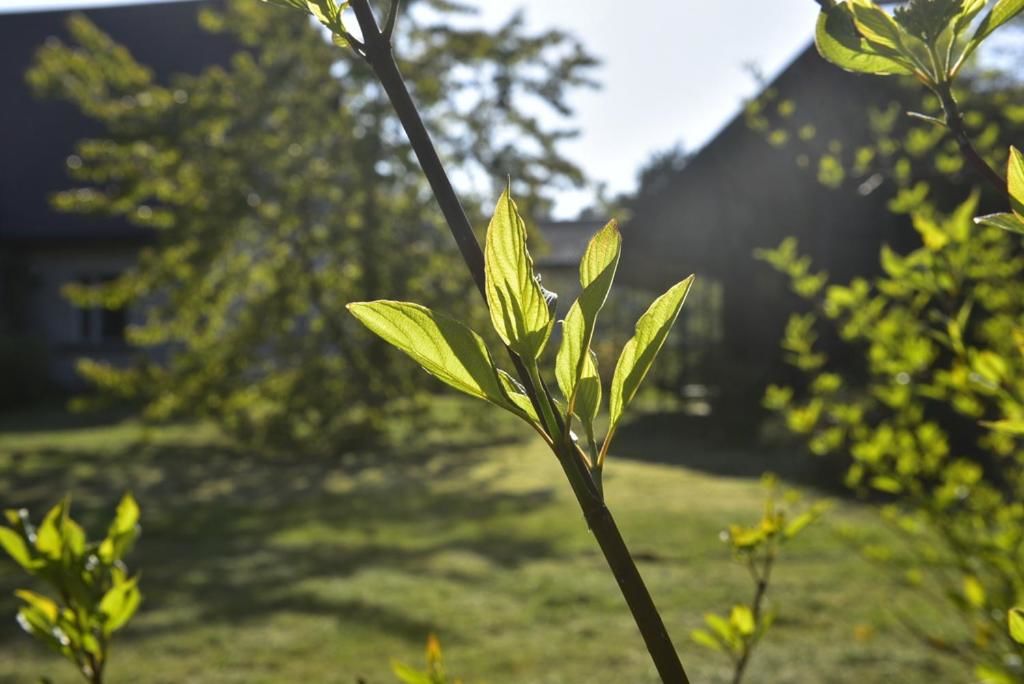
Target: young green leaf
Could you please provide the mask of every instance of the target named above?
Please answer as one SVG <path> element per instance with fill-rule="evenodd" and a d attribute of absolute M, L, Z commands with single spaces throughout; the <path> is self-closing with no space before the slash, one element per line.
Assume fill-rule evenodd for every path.
<path fill-rule="evenodd" d="M 526 395 L 525 390 L 521 384 L 505 371 L 498 369 L 498 374 L 507 399 L 527 421 L 536 426 L 541 424 L 535 408 L 530 398 Z"/>
<path fill-rule="evenodd" d="M 973 43 L 979 43 L 989 36 L 994 31 L 1024 11 L 1024 0 L 998 0 L 979 25 L 971 41 Z"/>
<path fill-rule="evenodd" d="M 54 624 L 57 620 L 59 609 L 56 603 L 50 599 L 44 596 L 28 590 L 21 589 L 14 591 L 15 595 L 45 618 L 46 623 Z"/>
<path fill-rule="evenodd" d="M 718 639 L 706 630 L 700 629 L 694 629 L 690 634 L 692 640 L 698 644 L 715 651 L 722 651 L 723 649 L 722 645 Z"/>
<path fill-rule="evenodd" d="M 35 568 L 35 563 L 33 559 L 31 551 L 26 540 L 21 534 L 14 530 L 3 526 L 0 530 L 0 545 L 8 554 L 11 558 L 26 570 L 30 572 Z"/>
<path fill-rule="evenodd" d="M 586 426 L 587 417 L 592 422 L 599 407 L 600 395 L 600 381 L 597 375 L 596 363 L 590 358 L 590 347 L 599 313 L 605 302 L 615 276 L 621 249 L 621 238 L 616 221 L 611 221 L 591 239 L 580 263 L 580 280 L 582 291 L 563 322 L 563 336 L 556 360 L 556 380 L 567 402 L 568 411 L 573 412 L 577 407 L 577 397 L 583 377 L 592 378 L 588 382 L 587 410 L 579 413 Z M 596 395 L 592 387 L 596 378 Z"/>
<path fill-rule="evenodd" d="M 851 0 L 850 7 L 856 27 L 862 36 L 875 46 L 884 49 L 897 51 L 902 53 L 905 49 L 905 43 L 909 37 L 900 25 L 887 13 L 870 0 Z"/>
<path fill-rule="evenodd" d="M 1024 10 L 1024 0 L 998 0 L 979 24 L 974 34 L 965 46 L 952 71 L 951 76 L 955 74 L 968 58 L 989 35 L 1001 26 L 1012 19 Z"/>
<path fill-rule="evenodd" d="M 141 594 L 137 586 L 138 575 L 130 579 L 120 582 L 107 591 L 100 601 L 98 608 L 103 617 L 102 627 L 104 635 L 108 636 L 125 625 L 135 613 L 141 601 Z"/>
<path fill-rule="evenodd" d="M 1010 196 L 1012 210 L 1021 221 L 1024 221 L 1024 156 L 1019 149 L 1011 146 L 1009 156 L 1007 174 L 1008 192 Z"/>
<path fill-rule="evenodd" d="M 731 610 L 729 620 L 731 625 L 738 634 L 744 637 L 752 636 L 756 630 L 756 625 L 752 610 L 747 605 L 735 605 Z"/>
<path fill-rule="evenodd" d="M 508 404 L 495 366 L 480 336 L 460 322 L 414 303 L 380 300 L 379 301 L 350 303 L 347 307 L 352 314 L 370 330 L 412 358 L 428 372 L 447 384 L 469 395 L 486 400 L 506 408 Z"/>
<path fill-rule="evenodd" d="M 552 330 L 554 319 L 550 312 L 542 290 L 535 276 L 532 259 L 527 249 L 525 224 L 507 190 L 500 197 L 487 231 L 484 253 L 485 257 L 486 296 L 493 326 L 504 343 L 519 355 L 527 359 L 537 359 L 544 348 Z"/>
<path fill-rule="evenodd" d="M 994 227 L 1011 232 L 1021 233 L 1024 234 L 1024 217 L 1009 213 L 998 213 L 976 217 L 974 220 L 976 224 Z"/>
<path fill-rule="evenodd" d="M 591 350 L 587 354 L 583 367 L 583 371 L 577 383 L 575 391 L 575 403 L 574 412 L 580 419 L 590 444 L 594 444 L 594 422 L 599 411 L 602 397 L 602 385 L 598 370 L 596 354 Z"/>
<path fill-rule="evenodd" d="M 37 531 L 36 542 L 36 548 L 39 553 L 51 559 L 57 559 L 61 557 L 64 541 L 63 536 L 64 526 L 63 522 L 66 516 L 66 510 L 69 504 L 68 498 L 66 497 L 61 502 L 53 506 L 47 513 Z"/>
<path fill-rule="evenodd" d="M 663 345 L 682 307 L 694 277 L 691 275 L 657 298 L 637 322 L 634 335 L 626 344 L 621 353 L 614 372 L 610 390 L 610 420 L 609 435 L 613 433 L 625 409 L 636 393 Z"/>
<path fill-rule="evenodd" d="M 1009 610 L 1008 617 L 1008 625 L 1011 638 L 1018 643 L 1024 644 L 1024 608 L 1018 607 L 1014 607 Z"/>
<path fill-rule="evenodd" d="M 121 558 L 126 554 L 137 535 L 137 526 L 139 518 L 139 507 L 130 493 L 126 493 L 119 504 L 114 519 L 108 529 L 107 537 L 101 542 L 98 552 L 99 557 L 106 563 L 112 563 Z"/>
<path fill-rule="evenodd" d="M 858 33 L 848 6 L 844 3 L 822 11 L 819 15 L 815 33 L 815 42 L 820 55 L 830 62 L 848 71 L 878 75 L 907 74 L 913 73 L 911 67 L 892 58 L 878 54 Z"/>

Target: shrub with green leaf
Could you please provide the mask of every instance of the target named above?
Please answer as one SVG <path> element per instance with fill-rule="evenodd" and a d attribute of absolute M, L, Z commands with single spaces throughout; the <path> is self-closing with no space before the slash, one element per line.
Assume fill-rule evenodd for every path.
<path fill-rule="evenodd" d="M 50 590 L 46 594 L 29 589 L 19 589 L 14 593 L 23 602 L 17 616 L 18 623 L 31 636 L 69 661 L 87 681 L 96 684 L 102 683 L 113 635 L 127 624 L 140 605 L 139 574 L 131 575 L 123 561 L 139 533 L 139 508 L 130 494 L 125 494 L 103 540 L 88 542 L 83 528 L 71 518 L 70 497 L 66 497 L 49 511 L 37 527 L 33 525 L 25 509 L 4 511 L 8 526 L 0 528 L 0 545 L 27 574 Z"/>
<path fill-rule="evenodd" d="M 903 542 L 884 551 L 874 544 L 869 555 L 933 598 L 932 609 L 958 614 L 965 629 L 958 634 L 937 634 L 908 607 L 901 619 L 923 642 L 972 662 L 989 681 L 1009 681 L 1020 675 L 1021 648 L 1005 637 L 1006 612 L 1024 596 L 1024 453 L 1015 425 L 1024 417 L 1024 260 L 1006 232 L 974 224 L 976 195 L 947 217 L 922 204 L 912 216 L 923 246 L 903 256 L 884 246 L 881 253 L 882 276 L 808 290 L 798 287 L 807 270 L 792 241 L 760 255 L 792 279 L 794 290 L 815 304 L 816 313 L 793 314 L 783 344 L 789 362 L 806 378 L 798 385 L 769 387 L 764 403 L 784 415 L 789 430 L 805 438 L 812 453 L 840 454 L 851 460 L 845 481 L 857 491 L 890 499 L 881 511 Z M 864 366 L 834 365 L 821 343 L 821 317 L 845 344 L 861 352 Z"/>
<path fill-rule="evenodd" d="M 813 304 L 813 312 L 792 315 L 782 345 L 801 380 L 768 388 L 764 403 L 784 416 L 788 428 L 805 439 L 811 452 L 848 458 L 847 485 L 882 502 L 881 513 L 900 540 L 896 545 L 862 540 L 865 554 L 916 591 L 918 601 L 892 605 L 891 612 L 925 645 L 970 664 L 981 682 L 1017 682 L 1023 675 L 1024 649 L 1013 639 L 1014 609 L 1024 595 L 1024 431 L 1016 429 L 1024 415 L 1024 262 L 1017 244 L 1000 228 L 1014 230 L 1018 214 L 1000 214 L 973 220 L 980 200 L 977 191 L 949 213 L 937 210 L 928 184 L 904 174 L 902 189 L 889 205 L 895 212 L 908 214 L 921 246 L 902 254 L 884 245 L 880 255 L 881 275 L 834 285 L 804 257 L 793 239 L 758 255 L 790 278 L 794 292 Z M 952 87 L 969 57 L 992 32 L 1024 11 L 1024 1 L 914 0 L 890 15 L 870 1 L 824 2 L 816 37 L 820 54 L 845 69 L 879 75 L 910 74 L 934 95 L 942 117 L 910 113 L 938 131 L 920 148 L 929 153 L 947 135 L 961 157 L 995 191 L 1010 198 L 1011 213 L 1020 210 L 1014 198 L 1021 156 L 1011 147 L 1007 181 L 990 164 L 991 155 L 979 153 Z M 982 119 L 972 126 L 986 129 L 984 148 L 997 150 L 999 129 L 989 130 Z M 938 629 L 935 615 L 956 615 L 961 629 Z"/>
<path fill-rule="evenodd" d="M 773 572 L 783 548 L 806 528 L 818 520 L 829 506 L 824 502 L 818 502 L 808 507 L 798 508 L 802 498 L 799 492 L 792 490 L 786 492 L 780 497 L 776 478 L 769 474 L 763 477 L 766 494 L 763 517 L 754 526 L 730 525 L 722 536 L 729 546 L 734 560 L 746 568 L 753 582 L 753 594 L 750 602 L 735 604 L 726 616 L 713 613 L 705 614 L 706 629 L 696 629 L 690 635 L 694 642 L 711 650 L 725 654 L 730 660 L 733 670 L 731 682 L 738 684 L 743 680 L 755 649 L 769 630 L 775 618 L 775 612 L 767 609 L 765 604 Z"/>

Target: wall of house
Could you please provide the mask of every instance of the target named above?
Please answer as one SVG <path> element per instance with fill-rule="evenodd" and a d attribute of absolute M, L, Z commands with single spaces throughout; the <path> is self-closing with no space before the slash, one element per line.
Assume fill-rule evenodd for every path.
<path fill-rule="evenodd" d="M 78 358 L 87 357 L 123 365 L 131 359 L 133 352 L 124 341 L 123 326 L 141 322 L 141 312 L 135 309 L 121 312 L 81 309 L 74 306 L 61 293 L 63 287 L 70 282 L 103 279 L 118 275 L 135 263 L 136 249 L 130 246 L 105 246 L 50 247 L 25 251 L 32 283 L 29 305 L 28 333 L 38 336 L 46 346 L 51 381 L 64 390 L 73 391 L 84 389 L 85 385 L 74 371 Z"/>

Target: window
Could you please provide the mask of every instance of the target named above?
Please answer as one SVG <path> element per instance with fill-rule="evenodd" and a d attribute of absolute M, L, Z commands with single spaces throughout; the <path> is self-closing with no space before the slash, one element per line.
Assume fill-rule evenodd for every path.
<path fill-rule="evenodd" d="M 76 341 L 85 344 L 117 343 L 124 341 L 127 322 L 126 309 L 110 309 L 102 307 L 81 308 L 77 306 L 74 310 L 76 320 L 75 329 Z M 80 283 L 87 285 L 96 285 L 113 280 L 117 275 L 106 274 L 97 276 L 83 276 L 77 279 Z"/>

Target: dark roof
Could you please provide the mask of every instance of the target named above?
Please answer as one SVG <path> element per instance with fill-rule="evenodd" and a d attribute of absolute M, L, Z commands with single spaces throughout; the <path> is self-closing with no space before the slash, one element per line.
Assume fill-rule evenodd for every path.
<path fill-rule="evenodd" d="M 537 259 L 538 267 L 557 268 L 568 267 L 577 268 L 588 243 L 595 233 L 604 226 L 604 222 L 596 219 L 584 219 L 580 220 L 554 221 L 539 221 L 538 227 L 546 248 Z"/>
<path fill-rule="evenodd" d="M 35 99 L 24 77 L 37 49 L 51 36 L 67 40 L 67 21 L 71 11 L 39 11 L 24 13 L 0 13 L 0 102 L 0 203 L 0 240 L 7 242 L 32 242 L 38 240 L 82 241 L 139 239 L 144 231 L 127 224 L 124 220 L 56 213 L 47 201 L 51 194 L 74 185 L 66 172 L 66 160 L 78 139 L 101 134 L 102 130 L 68 103 Z M 80 12 L 132 52 L 136 59 L 153 69 L 161 81 L 173 73 L 197 73 L 211 64 L 225 64 L 234 48 L 228 38 L 204 32 L 197 24 L 197 13 L 203 2 L 182 1 L 88 9 Z"/>

